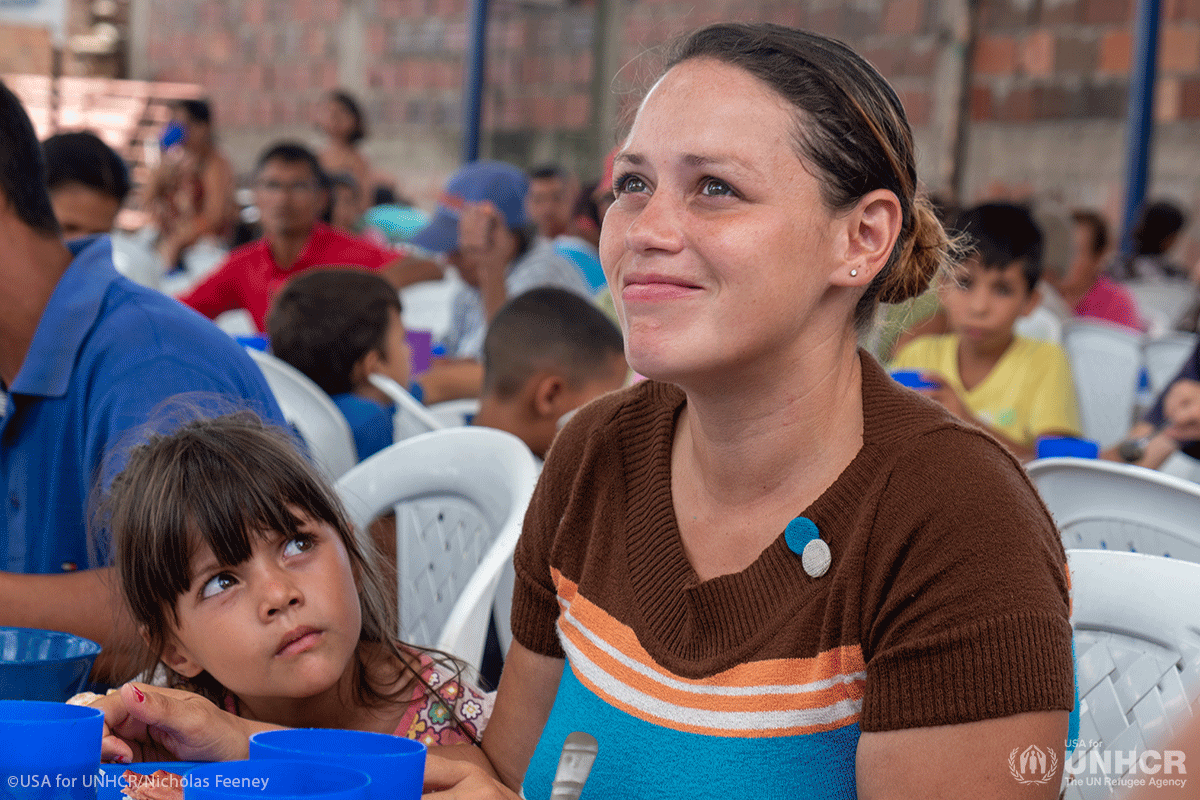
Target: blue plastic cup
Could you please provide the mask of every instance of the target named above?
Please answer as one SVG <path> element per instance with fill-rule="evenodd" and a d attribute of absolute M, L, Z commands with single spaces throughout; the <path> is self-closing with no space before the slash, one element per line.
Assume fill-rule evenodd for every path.
<path fill-rule="evenodd" d="M 371 776 L 371 800 L 419 800 L 422 790 L 426 752 L 425 745 L 415 740 L 380 733 L 337 729 L 292 729 L 260 732 L 249 737 L 250 760 L 289 758 L 325 764 L 339 764 L 359 769 Z"/>
<path fill-rule="evenodd" d="M 926 380 L 919 370 L 896 370 L 891 373 L 894 380 L 907 387 L 915 389 L 935 389 L 941 385 L 937 382 Z"/>
<path fill-rule="evenodd" d="M 100 767 L 100 749 L 103 726 L 103 712 L 96 708 L 35 701 L 0 701 L 0 798 L 30 800 L 94 800 L 97 791 L 95 778 Z"/>
<path fill-rule="evenodd" d="M 209 763 L 194 767 L 185 773 L 182 782 L 184 800 L 231 800 L 235 798 L 253 798 L 257 800 L 297 800 L 304 799 L 335 800 L 369 800 L 371 780 L 362 770 L 312 761 L 289 760 L 253 760 Z"/>
<path fill-rule="evenodd" d="M 1037 442 L 1036 454 L 1037 458 L 1070 457 L 1093 459 L 1097 458 L 1099 454 L 1099 444 L 1090 440 L 1073 437 L 1042 437 Z"/>

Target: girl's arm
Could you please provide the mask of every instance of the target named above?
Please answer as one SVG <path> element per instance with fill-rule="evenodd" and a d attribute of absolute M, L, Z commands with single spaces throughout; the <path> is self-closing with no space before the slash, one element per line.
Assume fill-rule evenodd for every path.
<path fill-rule="evenodd" d="M 504 787 L 518 791 L 556 697 L 565 661 L 536 654 L 514 641 L 506 658 L 495 705 L 482 739 L 482 757 L 461 759 L 462 753 L 438 754 L 431 752 L 426 773 L 426 792 L 432 792 L 432 797 L 447 800 L 475 797 L 513 797 Z"/>
<path fill-rule="evenodd" d="M 1026 713 L 971 723 L 862 734 L 859 740 L 856 761 L 856 779 L 859 796 L 865 800 L 884 800 L 919 797 L 935 800 L 940 798 L 984 797 L 993 799 L 1046 800 L 1057 797 L 1066 760 L 1065 751 L 1068 729 L 1068 711 Z M 1012 765 L 1029 746 L 1036 746 L 1043 754 L 1056 753 L 1057 763 L 1052 775 L 1015 773 Z M 1034 782 L 1046 778 L 1041 786 Z"/>

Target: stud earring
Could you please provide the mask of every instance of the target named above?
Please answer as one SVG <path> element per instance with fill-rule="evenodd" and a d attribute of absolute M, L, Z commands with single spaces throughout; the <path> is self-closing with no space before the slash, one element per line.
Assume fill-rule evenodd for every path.
<path fill-rule="evenodd" d="M 852 269 L 849 273 L 850 277 L 856 277 L 857 275 L 857 269 Z"/>

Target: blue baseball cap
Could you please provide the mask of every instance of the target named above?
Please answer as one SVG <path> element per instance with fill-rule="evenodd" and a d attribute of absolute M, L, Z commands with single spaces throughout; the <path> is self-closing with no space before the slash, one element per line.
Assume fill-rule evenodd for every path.
<path fill-rule="evenodd" d="M 458 225 L 460 216 L 466 204 L 487 200 L 496 207 L 510 230 L 518 230 L 526 227 L 525 199 L 529 184 L 524 172 L 510 164 L 494 161 L 478 161 L 467 164 L 451 177 L 439 198 L 435 214 L 431 222 L 410 239 L 410 243 L 433 253 L 450 253 L 458 248 Z"/>

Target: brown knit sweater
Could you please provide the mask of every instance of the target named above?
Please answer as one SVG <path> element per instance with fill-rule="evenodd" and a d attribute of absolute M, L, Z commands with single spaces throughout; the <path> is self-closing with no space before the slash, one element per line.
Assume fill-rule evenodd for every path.
<path fill-rule="evenodd" d="M 744 571 L 700 582 L 685 556 L 672 505 L 670 462 L 674 425 L 686 397 L 674 386 L 648 382 L 600 399 L 579 412 L 555 442 L 531 504 L 515 559 L 517 575 L 512 621 L 515 638 L 536 653 L 569 659 L 563 685 L 526 781 L 527 797 L 539 796 L 534 784 L 552 777 L 558 729 L 609 733 L 614 786 L 628 787 L 630 761 L 663 757 L 663 743 L 644 744 L 655 729 L 709 743 L 730 737 L 789 742 L 785 753 L 801 752 L 819 737 L 854 731 L 842 744 L 820 743 L 822 753 L 850 748 L 813 779 L 853 787 L 853 747 L 858 732 L 969 722 L 1038 710 L 1069 710 L 1074 703 L 1066 557 L 1053 523 L 1018 463 L 995 440 L 892 381 L 871 357 L 863 353 L 864 446 L 843 473 L 810 507 L 796 511 L 814 522 L 832 554 L 832 565 L 823 577 L 809 577 L 781 535 Z M 770 772 L 780 755 L 759 749 L 769 761 L 755 768 Z M 713 773 L 705 769 L 703 786 L 712 788 Z M 694 753 L 675 767 L 684 772 Z"/>

